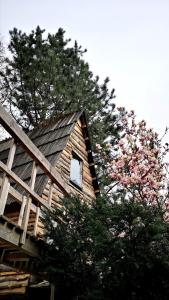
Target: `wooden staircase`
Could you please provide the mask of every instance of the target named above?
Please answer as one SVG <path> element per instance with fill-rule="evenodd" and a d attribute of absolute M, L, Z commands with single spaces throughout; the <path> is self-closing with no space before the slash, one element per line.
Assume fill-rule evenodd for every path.
<path fill-rule="evenodd" d="M 52 190 L 54 183 L 62 190 L 64 194 L 68 194 L 69 192 L 68 188 L 63 181 L 60 175 L 28 137 L 4 109 L 0 104 L 0 125 L 10 134 L 11 138 L 9 141 L 10 147 L 6 164 L 4 162 L 0 161 L 0 188 L 0 262 L 23 270 L 34 268 L 35 261 L 34 258 L 39 256 L 39 244 L 40 242 L 38 234 L 38 226 L 39 222 L 42 222 L 43 216 L 43 212 L 51 209 Z M 29 185 L 25 182 L 12 171 L 12 166 L 15 159 L 15 153 L 18 145 L 20 145 L 29 156 L 33 159 L 32 170 Z M 34 189 L 36 180 L 37 170 L 40 168 L 44 172 L 47 177 L 50 184 L 50 192 L 47 200 L 42 198 L 41 196 L 36 193 Z M 7 202 L 9 198 L 17 202 L 19 208 L 16 215 L 11 214 L 7 215 L 5 213 Z M 18 190 L 15 186 L 19 187 Z"/>

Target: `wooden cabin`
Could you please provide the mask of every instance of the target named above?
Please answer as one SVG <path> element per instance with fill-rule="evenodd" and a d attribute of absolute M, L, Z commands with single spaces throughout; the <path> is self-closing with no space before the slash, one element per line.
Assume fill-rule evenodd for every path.
<path fill-rule="evenodd" d="M 49 210 L 62 203 L 62 198 L 67 195 L 73 194 L 77 194 L 89 202 L 95 199 L 99 191 L 92 154 L 85 115 L 85 112 L 77 112 L 65 115 L 46 121 L 31 131 L 26 135 L 4 109 L 1 105 L 0 108 L 0 122 L 4 129 L 10 134 L 10 138 L 0 142 L 0 261 L 0 295 L 17 294 L 24 294 L 30 280 L 30 275 L 31 271 L 34 267 L 34 257 L 38 256 L 38 246 L 43 237 L 44 228 L 42 210 Z M 13 268 L 10 271 L 5 269 L 5 265 Z M 9 288 L 5 285 L 8 281 Z"/>

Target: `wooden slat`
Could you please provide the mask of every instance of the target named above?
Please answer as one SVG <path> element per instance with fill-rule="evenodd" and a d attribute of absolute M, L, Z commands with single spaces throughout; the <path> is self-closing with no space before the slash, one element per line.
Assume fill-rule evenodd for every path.
<path fill-rule="evenodd" d="M 23 195 L 21 194 L 11 186 L 10 185 L 9 191 L 9 195 L 13 197 L 12 198 L 18 202 L 18 203 L 22 205 L 23 199 Z M 36 207 L 33 203 L 31 206 L 31 211 L 35 213 L 36 211 Z M 0 178 L 0 187 L 2 184 L 2 178 Z"/>
<path fill-rule="evenodd" d="M 9 289 L 9 284 L 8 287 L 5 289 L 1 289 L 0 291 L 0 295 L 5 295 L 12 294 L 13 296 L 14 292 L 16 294 L 25 294 L 26 290 L 26 286 L 24 287 L 17 287 Z"/>
<path fill-rule="evenodd" d="M 0 194 L 0 215 L 3 215 L 4 213 L 6 203 L 8 195 L 10 184 L 8 176 L 7 177 L 5 173 L 2 182 L 2 184 Z M 13 162 L 16 149 L 16 145 L 14 141 L 14 139 L 11 144 L 9 153 L 7 163 L 7 167 L 10 171 L 13 163 Z"/>
<path fill-rule="evenodd" d="M 36 216 L 34 226 L 34 232 L 33 232 L 36 237 L 37 231 L 39 218 L 40 212 L 40 208 L 38 207 L 36 208 L 37 212 L 36 210 Z"/>
<path fill-rule="evenodd" d="M 40 196 L 33 191 L 31 189 L 28 185 L 24 182 L 13 172 L 7 168 L 7 166 L 0 161 L 0 169 L 1 169 L 8 174 L 9 178 L 10 177 L 26 191 L 33 199 L 37 201 L 41 204 L 47 208 L 49 208 L 49 206 L 47 202 L 43 200 Z"/>
<path fill-rule="evenodd" d="M 23 198 L 22 203 L 19 216 L 18 221 L 18 226 L 21 226 L 23 221 L 24 212 L 26 204 L 26 201 L 27 199 L 24 195 Z"/>
<path fill-rule="evenodd" d="M 5 297 L 5 299 L 10 298 L 10 294 L 25 294 L 26 290 L 27 285 L 28 287 L 28 281 L 30 277 L 30 274 L 25 273 L 11 272 L 7 271 L 9 272 L 0 272 L 0 294 L 3 299 L 3 294 Z"/>
<path fill-rule="evenodd" d="M 69 191 L 65 184 L 60 175 L 56 170 L 49 162 L 45 157 L 33 143 L 29 138 L 17 124 L 13 118 L 7 113 L 1 104 L 0 105 L 0 121 L 1 123 L 4 127 L 12 136 L 14 138 L 19 142 L 26 151 L 37 163 L 51 179 L 54 182 L 60 187 L 62 191 L 66 192 L 68 195 Z"/>
<path fill-rule="evenodd" d="M 26 234 L 27 232 L 29 219 L 31 207 L 32 202 L 32 198 L 29 196 L 26 202 L 26 204 L 23 217 L 23 232 L 20 242 L 22 244 L 26 243 L 25 242 Z M 35 161 L 33 163 L 31 177 L 30 184 L 30 188 L 34 193 L 35 179 L 36 181 L 37 167 Z M 35 232 L 36 234 L 36 229 L 38 220 L 36 220 L 35 225 Z M 39 217 L 39 209 L 38 211 L 38 219 Z"/>
<path fill-rule="evenodd" d="M 30 187 L 33 191 L 34 189 L 35 183 L 37 171 L 37 167 L 35 161 L 33 161 L 32 171 L 31 176 Z"/>
<path fill-rule="evenodd" d="M 16 145 L 14 141 L 14 138 L 11 142 L 10 150 L 9 153 L 7 163 L 8 168 L 10 168 L 11 170 L 13 162 L 16 149 Z"/>
<path fill-rule="evenodd" d="M 10 185 L 9 180 L 9 179 L 5 174 L 2 181 L 2 184 L 0 194 L 0 215 L 3 215 L 4 213 L 6 203 L 8 195 Z"/>
<path fill-rule="evenodd" d="M 27 231 L 27 229 L 29 218 L 30 211 L 31 205 L 32 200 L 31 197 L 28 197 L 27 202 L 26 200 L 26 205 L 24 213 L 23 222 L 23 232 L 20 239 L 20 243 L 21 245 L 25 244 L 26 235 Z"/>

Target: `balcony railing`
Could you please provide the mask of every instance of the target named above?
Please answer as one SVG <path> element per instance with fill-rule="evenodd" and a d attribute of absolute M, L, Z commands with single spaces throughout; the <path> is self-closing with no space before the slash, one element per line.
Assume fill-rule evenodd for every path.
<path fill-rule="evenodd" d="M 51 203 L 53 188 L 54 183 L 62 190 L 64 194 L 68 194 L 69 192 L 68 188 L 63 181 L 60 175 L 57 171 L 33 143 L 29 138 L 17 124 L 14 119 L 10 116 L 0 104 L 0 123 L 6 131 L 10 134 L 11 138 L 9 142 L 10 146 L 9 150 L 8 157 L 6 164 L 0 160 L 0 173 L 2 174 L 0 178 L 0 216 L 4 216 L 5 209 L 9 198 L 11 198 L 18 203 L 20 208 L 18 212 L 17 221 L 10 220 L 15 223 L 17 227 L 20 227 L 22 233 L 19 241 L 20 245 L 24 245 L 27 232 L 29 232 L 29 223 L 32 213 L 34 216 L 33 221 L 33 225 L 31 224 L 33 227 L 32 234 L 37 237 L 38 232 L 37 230 L 39 222 L 42 217 L 42 211 L 46 210 L 51 209 Z M 16 150 L 18 146 L 21 146 L 24 150 L 31 158 L 33 160 L 32 169 L 30 176 L 30 180 L 29 185 L 16 175 L 12 169 L 13 164 L 15 160 L 15 156 Z M 36 193 L 34 189 L 36 181 L 37 172 L 38 168 L 42 169 L 48 179 L 48 182 L 50 185 L 48 197 L 48 200 L 43 199 L 41 196 Z M 19 189 L 15 188 L 16 184 Z M 4 144 L 2 143 L 0 147 Z"/>

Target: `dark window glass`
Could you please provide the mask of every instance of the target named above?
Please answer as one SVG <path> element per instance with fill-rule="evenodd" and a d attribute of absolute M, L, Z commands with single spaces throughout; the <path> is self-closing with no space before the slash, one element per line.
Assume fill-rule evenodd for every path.
<path fill-rule="evenodd" d="M 72 158 L 71 162 L 70 177 L 71 182 L 78 186 L 79 187 L 83 186 L 82 185 L 82 160 L 77 156 L 73 155 Z"/>

